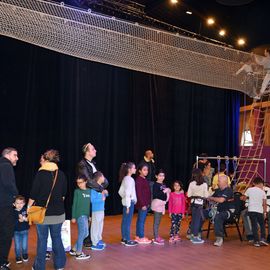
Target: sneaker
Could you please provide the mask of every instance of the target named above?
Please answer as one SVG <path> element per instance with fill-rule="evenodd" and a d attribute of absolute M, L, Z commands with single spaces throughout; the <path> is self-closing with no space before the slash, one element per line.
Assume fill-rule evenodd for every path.
<path fill-rule="evenodd" d="M 252 98 L 255 100 L 260 100 L 261 98 L 261 97 L 257 95 Z"/>
<path fill-rule="evenodd" d="M 123 239 L 121 239 L 121 244 L 125 244 L 127 240 Z"/>
<path fill-rule="evenodd" d="M 169 239 L 169 243 L 175 243 L 177 241 L 173 238 L 175 237 L 170 237 Z"/>
<path fill-rule="evenodd" d="M 145 237 L 141 238 L 140 238 L 137 240 L 138 244 L 151 244 L 152 242 L 152 241 Z"/>
<path fill-rule="evenodd" d="M 261 241 L 259 242 L 261 246 L 268 246 L 269 245 L 265 239 L 261 239 Z"/>
<path fill-rule="evenodd" d="M 140 238 L 137 236 L 136 236 L 134 240 L 134 241 L 138 242 Z"/>
<path fill-rule="evenodd" d="M 252 241 L 253 242 L 254 237 L 253 237 L 252 233 L 251 235 L 246 235 L 246 240 L 247 238 L 248 242 Z"/>
<path fill-rule="evenodd" d="M 194 237 L 194 235 L 192 234 L 187 234 L 186 238 L 192 241 L 192 240 Z"/>
<path fill-rule="evenodd" d="M 259 242 L 254 242 L 253 246 L 254 245 L 256 247 L 260 247 L 261 246 Z"/>
<path fill-rule="evenodd" d="M 101 240 L 99 240 L 98 245 L 102 245 L 102 246 L 106 247 L 106 243 L 105 243 Z"/>
<path fill-rule="evenodd" d="M 134 246 L 138 245 L 138 242 L 131 240 L 126 240 L 124 244 L 126 246 Z"/>
<path fill-rule="evenodd" d="M 177 234 L 174 238 L 175 241 L 181 241 L 181 239 Z M 200 236 L 199 238 L 201 238 Z"/>
<path fill-rule="evenodd" d="M 104 246 L 100 245 L 96 244 L 98 245 L 92 245 L 91 248 L 92 250 L 96 250 L 99 251 L 104 250 Z"/>
<path fill-rule="evenodd" d="M 164 239 L 160 238 L 162 237 L 158 237 L 152 240 L 154 244 L 160 245 L 164 245 Z"/>
<path fill-rule="evenodd" d="M 92 243 L 85 243 L 83 244 L 85 248 L 86 249 L 91 249 Z"/>
<path fill-rule="evenodd" d="M 21 257 L 16 257 L 16 263 L 19 264 L 23 262 Z"/>
<path fill-rule="evenodd" d="M 51 258 L 51 254 L 48 250 L 46 253 L 46 260 L 50 260 Z"/>
<path fill-rule="evenodd" d="M 28 254 L 23 254 L 22 256 L 23 262 L 27 262 L 28 260 Z"/>
<path fill-rule="evenodd" d="M 80 254 L 76 254 L 76 259 L 78 260 L 82 260 L 89 259 L 92 257 L 89 255 L 83 253 L 83 252 Z"/>
<path fill-rule="evenodd" d="M 204 242 L 205 241 L 198 237 L 193 237 L 191 241 L 193 244 L 203 244 Z"/>
<path fill-rule="evenodd" d="M 10 270 L 10 269 L 7 264 L 2 264 L 0 267 L 1 270 Z"/>
<path fill-rule="evenodd" d="M 76 251 L 72 249 L 70 249 L 69 254 L 72 256 L 76 256 Z"/>
<path fill-rule="evenodd" d="M 223 244 L 223 238 L 221 237 L 217 237 L 215 243 L 214 241 L 214 246 L 221 247 Z"/>

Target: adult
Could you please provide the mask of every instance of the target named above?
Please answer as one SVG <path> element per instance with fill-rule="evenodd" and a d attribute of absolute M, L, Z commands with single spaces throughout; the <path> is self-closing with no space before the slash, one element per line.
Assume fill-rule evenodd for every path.
<path fill-rule="evenodd" d="M 96 156 L 96 152 L 97 152 L 95 148 L 91 143 L 88 143 L 82 146 L 83 159 L 78 163 L 77 168 L 77 179 L 81 178 L 86 179 L 87 179 L 87 184 L 88 188 L 93 189 L 99 192 L 103 192 L 103 191 L 108 185 L 108 181 L 105 177 L 105 181 L 100 186 L 94 179 L 94 173 L 97 172 L 97 168 L 96 164 L 93 160 Z M 91 228 L 89 223 L 89 233 L 88 237 L 84 239 L 84 245 L 86 248 L 90 248 L 92 244 L 90 234 L 91 236 Z"/>
<path fill-rule="evenodd" d="M 212 179 L 212 169 L 211 164 L 208 160 L 204 163 L 200 163 L 198 164 L 198 168 L 202 171 L 202 175 L 204 180 L 208 187 L 211 187 Z"/>
<path fill-rule="evenodd" d="M 65 215 L 64 200 L 67 189 L 67 182 L 64 173 L 58 169 L 59 155 L 58 150 L 48 150 L 43 155 L 43 160 L 42 165 L 36 175 L 33 184 L 28 205 L 29 209 L 34 203 L 38 206 L 45 206 L 50 193 L 52 189 L 51 197 L 46 212 L 44 222 L 41 224 L 36 224 L 37 234 L 38 239 L 36 256 L 32 270 L 45 270 L 47 243 L 48 233 L 50 233 L 52 240 L 52 248 L 54 255 L 54 267 L 59 270 L 64 268 L 66 261 L 66 257 L 64 248 L 61 237 L 61 231 L 62 225 L 65 220 Z M 55 184 L 52 190 L 53 182 L 56 177 Z"/>
<path fill-rule="evenodd" d="M 208 200 L 217 203 L 217 209 L 218 213 L 216 215 L 214 219 L 214 230 L 216 238 L 214 245 L 219 247 L 223 245 L 224 229 L 224 223 L 228 220 L 233 217 L 235 210 L 235 206 L 233 201 L 234 199 L 234 195 L 233 190 L 229 187 L 228 182 L 228 178 L 225 174 L 224 176 L 220 176 L 218 179 L 218 184 L 219 188 L 216 190 L 212 196 L 208 198 Z"/>
<path fill-rule="evenodd" d="M 16 166 L 18 159 L 18 154 L 16 149 L 11 147 L 7 147 L 2 152 L 2 156 L 0 159 L 0 221 L 0 270 L 6 270 L 11 269 L 7 266 L 9 266 L 8 257 L 12 241 L 14 230 L 15 223 L 14 220 L 14 216 L 13 203 L 16 195 L 18 195 L 18 191 L 16 185 L 15 176 L 13 166 Z"/>
<path fill-rule="evenodd" d="M 193 168 L 197 168 L 201 169 L 204 178 L 209 188 L 211 185 L 212 179 L 214 172 L 214 168 L 211 167 L 211 163 L 208 160 L 208 154 L 206 153 L 202 153 L 199 155 L 200 159 L 198 161 L 198 166 L 196 162 L 193 164 Z"/>
<path fill-rule="evenodd" d="M 252 58 L 254 55 L 254 60 L 257 64 L 262 65 L 266 73 L 262 83 L 260 91 L 258 96 L 255 97 L 255 99 L 257 99 L 261 97 L 264 93 L 265 91 L 268 87 L 270 80 L 270 49 L 265 49 L 264 53 L 265 57 L 259 57 L 253 54 L 252 53 Z"/>
<path fill-rule="evenodd" d="M 226 174 L 226 166 L 223 162 L 220 166 L 220 171 L 215 174 L 212 181 L 212 189 L 214 190 L 218 188 L 218 178 L 221 176 L 225 176 Z M 228 183 L 229 187 L 231 184 L 231 180 L 229 176 L 227 176 Z"/>
<path fill-rule="evenodd" d="M 156 181 L 155 176 L 155 166 L 154 155 L 153 151 L 149 149 L 145 151 L 145 152 L 143 160 L 138 164 L 146 164 L 148 168 L 148 173 L 147 177 L 146 177 L 149 183 L 151 182 L 154 183 Z"/>

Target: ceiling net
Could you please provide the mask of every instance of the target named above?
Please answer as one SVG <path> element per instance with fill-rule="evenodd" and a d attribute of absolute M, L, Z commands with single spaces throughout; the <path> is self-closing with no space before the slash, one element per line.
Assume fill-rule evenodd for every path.
<path fill-rule="evenodd" d="M 65 54 L 80 58 L 138 71 L 149 73 L 215 87 L 236 90 L 250 94 L 261 79 L 262 75 L 258 71 L 256 76 L 252 76 L 247 79 L 245 71 L 235 75 L 241 66 L 241 62 L 245 62 L 250 58 L 249 54 L 241 51 L 192 38 L 121 20 L 111 17 L 103 16 L 86 11 L 52 2 L 37 0 L 0 0 L 0 34 L 33 44 Z"/>

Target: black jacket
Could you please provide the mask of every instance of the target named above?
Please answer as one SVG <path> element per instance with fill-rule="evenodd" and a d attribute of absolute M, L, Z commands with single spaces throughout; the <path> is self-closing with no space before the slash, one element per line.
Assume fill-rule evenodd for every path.
<path fill-rule="evenodd" d="M 53 183 L 55 172 L 45 170 L 41 170 L 37 172 L 37 173 L 33 182 L 32 188 L 30 194 L 30 198 L 35 201 L 35 205 L 40 206 L 45 206 L 51 190 Z M 65 213 L 64 200 L 62 199 L 66 196 L 67 188 L 67 183 L 66 178 L 64 174 L 61 170 L 58 170 L 58 175 L 52 193 L 48 206 L 46 213 L 46 217 L 47 216 L 61 215 Z"/>
<path fill-rule="evenodd" d="M 108 185 L 109 184 L 107 179 L 105 177 L 105 180 L 103 184 L 101 186 L 94 181 L 93 176 L 93 170 L 92 166 L 88 163 L 86 159 L 82 159 L 78 164 L 77 169 L 77 178 L 86 178 L 87 180 L 87 186 L 90 188 L 95 190 L 99 192 L 102 192 Z M 96 168 L 98 170 L 94 162 L 93 164 Z"/>
<path fill-rule="evenodd" d="M 7 158 L 1 157 L 0 160 L 0 207 L 8 207 L 12 206 L 13 203 L 16 195 L 18 195 L 18 189 L 17 191 L 15 176 L 13 167 L 11 163 Z"/>

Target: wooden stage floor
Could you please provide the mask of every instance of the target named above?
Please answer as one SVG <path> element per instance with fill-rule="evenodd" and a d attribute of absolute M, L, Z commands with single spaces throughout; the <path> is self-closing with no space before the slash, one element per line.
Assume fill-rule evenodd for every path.
<path fill-rule="evenodd" d="M 166 239 L 165 246 L 160 246 L 152 244 L 145 246 L 139 245 L 135 247 L 126 247 L 120 244 L 120 232 L 121 216 L 105 216 L 105 224 L 104 228 L 103 239 L 107 244 L 107 248 L 103 251 L 97 251 L 85 250 L 85 253 L 91 254 L 92 258 L 88 260 L 79 261 L 67 254 L 67 263 L 65 269 L 70 270 L 84 269 L 99 270 L 150 270 L 155 269 L 159 270 L 172 269 L 209 270 L 216 269 L 221 270 L 225 269 L 236 270 L 247 270 L 251 269 L 270 270 L 270 246 L 257 248 L 250 245 L 245 241 L 241 243 L 238 237 L 236 229 L 228 229 L 228 235 L 223 246 L 219 248 L 213 246 L 214 235 L 212 231 L 210 234 L 210 239 L 203 244 L 199 245 L 195 245 L 185 238 L 185 235 L 188 223 L 186 219 L 182 222 L 181 231 L 182 241 L 176 244 L 169 244 L 167 239 L 170 225 L 170 221 L 167 215 L 163 216 L 160 227 L 160 236 Z M 29 239 L 29 262 L 17 265 L 15 262 L 14 247 L 12 246 L 9 259 L 11 263 L 11 269 L 16 269 L 27 270 L 31 269 L 36 250 L 36 233 L 35 228 L 33 225 L 30 230 Z M 153 216 L 148 216 L 146 222 L 146 236 L 152 239 L 152 232 Z M 76 240 L 77 226 L 72 223 L 72 244 Z M 133 236 L 135 231 L 136 215 L 133 217 L 132 230 Z M 46 269 L 54 269 L 51 261 L 47 261 L 47 265 Z M 203 238 L 206 234 L 204 231 Z"/>

